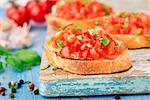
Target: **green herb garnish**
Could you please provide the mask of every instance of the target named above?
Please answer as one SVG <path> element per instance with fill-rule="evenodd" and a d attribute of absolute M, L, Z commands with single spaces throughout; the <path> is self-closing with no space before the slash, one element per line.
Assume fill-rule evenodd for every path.
<path fill-rule="evenodd" d="M 136 35 L 137 35 L 141 34 L 142 30 L 143 29 L 139 28 L 135 30 L 134 33 Z"/>
<path fill-rule="evenodd" d="M 99 26 L 100 24 L 97 20 L 95 24 L 97 26 Z"/>
<path fill-rule="evenodd" d="M 103 37 L 100 42 L 101 43 L 105 46 L 109 45 L 110 43 L 109 39 L 107 37 Z"/>
<path fill-rule="evenodd" d="M 78 24 L 76 25 L 75 26 L 76 31 L 77 30 L 81 30 L 81 26 Z"/>
<path fill-rule="evenodd" d="M 78 35 L 77 38 L 78 40 L 82 40 L 83 39 L 82 35 Z"/>
<path fill-rule="evenodd" d="M 147 59 L 147 61 L 150 61 L 150 59 Z"/>
<path fill-rule="evenodd" d="M 64 46 L 62 40 L 58 40 L 56 41 L 59 48 L 60 49 L 62 49 Z"/>
<path fill-rule="evenodd" d="M 124 11 L 125 12 L 121 12 L 121 16 L 123 17 L 127 17 L 127 13 Z"/>
<path fill-rule="evenodd" d="M 123 26 L 123 28 L 127 28 L 129 24 L 129 21 L 127 17 Z"/>
<path fill-rule="evenodd" d="M 96 29 L 90 29 L 87 31 L 91 34 L 89 35 L 98 35 L 98 33 Z"/>
<path fill-rule="evenodd" d="M 5 68 L 2 62 L 0 60 L 0 72 L 4 71 Z"/>
<path fill-rule="evenodd" d="M 4 69 L 6 67 L 3 65 L 7 65 L 10 66 L 20 72 L 24 72 L 22 71 L 27 70 L 31 69 L 31 66 L 38 65 L 40 64 L 41 58 L 37 53 L 37 52 L 29 50 L 19 50 L 15 53 L 12 52 L 7 50 L 7 49 L 1 46 L 0 47 L 0 55 L 4 57 L 4 61 L 0 61 L 0 70 Z"/>

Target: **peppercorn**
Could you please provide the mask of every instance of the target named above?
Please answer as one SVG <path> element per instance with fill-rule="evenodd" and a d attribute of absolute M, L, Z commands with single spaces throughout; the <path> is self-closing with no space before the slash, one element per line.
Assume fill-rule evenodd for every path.
<path fill-rule="evenodd" d="M 0 92 L 5 92 L 6 90 L 6 88 L 4 87 L 0 87 Z"/>
<path fill-rule="evenodd" d="M 16 82 L 12 81 L 11 84 L 13 86 L 17 85 L 16 84 Z"/>
<path fill-rule="evenodd" d="M 39 94 L 39 90 L 37 89 L 35 89 L 34 92 L 35 95 L 38 95 Z"/>
<path fill-rule="evenodd" d="M 11 93 L 16 93 L 16 89 L 14 88 L 13 87 L 11 91 L 13 92 Z"/>
<path fill-rule="evenodd" d="M 115 95 L 115 100 L 120 100 L 120 96 L 119 95 Z"/>
<path fill-rule="evenodd" d="M 12 85 L 11 84 L 10 80 L 8 83 L 8 86 Z"/>
<path fill-rule="evenodd" d="M 24 84 L 24 81 L 21 79 L 19 82 L 22 84 Z"/>
<path fill-rule="evenodd" d="M 17 83 L 17 87 L 20 88 L 21 87 L 21 83 Z"/>
<path fill-rule="evenodd" d="M 5 96 L 5 92 L 1 92 L 1 95 L 4 96 Z"/>
<path fill-rule="evenodd" d="M 14 98 L 14 93 L 10 93 L 9 96 L 10 98 Z"/>
<path fill-rule="evenodd" d="M 34 86 L 35 86 L 32 82 L 29 86 L 29 89 L 34 90 Z"/>

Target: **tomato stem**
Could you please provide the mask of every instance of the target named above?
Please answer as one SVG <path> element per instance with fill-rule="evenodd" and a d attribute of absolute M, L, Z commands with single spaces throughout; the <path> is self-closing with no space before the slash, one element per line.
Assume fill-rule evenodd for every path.
<path fill-rule="evenodd" d="M 18 8 L 17 4 L 15 4 L 14 0 L 9 0 L 9 1 L 13 7 L 17 9 Z"/>

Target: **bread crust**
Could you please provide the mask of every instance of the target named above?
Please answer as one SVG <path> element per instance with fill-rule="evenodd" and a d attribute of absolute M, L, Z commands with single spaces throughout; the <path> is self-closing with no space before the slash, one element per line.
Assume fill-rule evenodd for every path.
<path fill-rule="evenodd" d="M 44 48 L 46 55 L 50 63 L 51 64 L 59 68 L 72 73 L 79 74 L 87 75 L 92 74 L 109 74 L 117 72 L 119 72 L 127 70 L 131 67 L 131 61 L 129 56 L 128 53 L 127 49 L 120 55 L 115 59 L 113 60 L 104 59 L 92 60 L 85 60 L 73 59 L 63 58 L 57 55 L 53 50 L 47 43 Z"/>
<path fill-rule="evenodd" d="M 84 19 L 80 20 L 76 19 L 66 19 L 57 17 L 52 15 L 53 14 L 48 14 L 47 16 L 46 14 L 46 19 L 48 26 L 48 28 L 52 28 L 51 27 L 54 29 L 63 28 L 68 25 L 71 24 L 76 23 L 74 24 L 78 24 L 83 28 L 94 28 L 95 26 L 96 21 L 101 18 L 103 17 L 99 17 L 92 19 Z"/>
<path fill-rule="evenodd" d="M 113 34 L 112 37 L 118 40 L 123 41 L 128 48 L 133 49 L 139 48 L 150 47 L 150 37 L 148 37 L 141 35 L 128 35 L 124 34 L 126 35 L 120 34 Z"/>

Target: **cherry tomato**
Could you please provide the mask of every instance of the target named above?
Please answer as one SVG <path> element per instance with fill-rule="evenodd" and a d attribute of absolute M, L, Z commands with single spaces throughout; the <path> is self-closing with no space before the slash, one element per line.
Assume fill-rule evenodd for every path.
<path fill-rule="evenodd" d="M 27 3 L 26 7 L 27 13 L 28 11 L 28 16 L 34 21 L 38 23 L 42 23 L 45 22 L 45 15 L 50 12 L 50 9 L 48 1 L 50 0 L 31 0 Z"/>
<path fill-rule="evenodd" d="M 14 21 L 18 26 L 22 26 L 23 24 L 24 23 L 29 21 L 25 7 L 24 7 L 20 5 L 18 5 L 13 2 L 11 2 L 11 6 L 6 10 L 6 14 L 8 18 Z"/>

